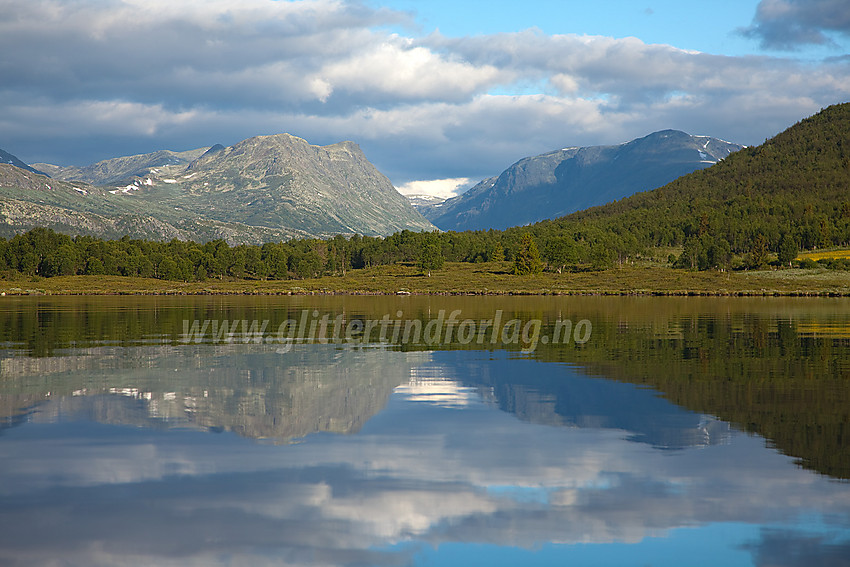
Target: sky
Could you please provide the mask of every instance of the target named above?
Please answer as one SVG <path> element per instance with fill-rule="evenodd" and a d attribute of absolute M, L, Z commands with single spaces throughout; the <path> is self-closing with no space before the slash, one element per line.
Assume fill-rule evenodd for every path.
<path fill-rule="evenodd" d="M 288 132 L 318 146 L 352 139 L 401 190 L 445 195 L 500 172 L 521 158 L 563 147 L 621 143 L 668 127 L 748 145 L 758 144 L 823 107 L 850 100 L 850 3 L 845 0 L 714 0 L 697 4 L 666 0 L 523 1 L 359 0 L 0 0 L 0 147 L 29 163 L 85 165 L 107 158 L 168 149 L 179 151 L 220 144 L 229 145 L 253 136 Z"/>

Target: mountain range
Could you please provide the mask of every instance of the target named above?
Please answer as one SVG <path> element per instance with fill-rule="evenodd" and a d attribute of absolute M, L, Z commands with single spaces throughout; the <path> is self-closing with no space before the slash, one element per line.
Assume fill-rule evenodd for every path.
<path fill-rule="evenodd" d="M 402 230 L 447 230 L 502 229 L 554 218 L 627 197 L 637 192 L 653 189 L 695 170 L 707 168 L 743 147 L 708 136 L 694 136 L 675 130 L 665 130 L 619 145 L 564 148 L 518 161 L 499 175 L 484 180 L 460 196 L 439 203 L 422 199 L 407 201 L 371 163 L 353 141 L 319 147 L 289 134 L 253 137 L 226 148 L 220 144 L 181 152 L 162 150 L 153 153 L 107 159 L 85 167 L 63 167 L 45 163 L 26 164 L 14 156 L 0 150 L 0 234 L 7 235 L 41 225 L 62 232 L 117 238 L 126 234 L 138 238 L 208 241 L 219 237 L 233 244 L 254 244 L 297 237 L 325 237 L 335 234 L 387 235 Z"/>
<path fill-rule="evenodd" d="M 218 145 L 182 152 L 165 151 L 105 160 L 84 168 L 37 164 L 38 168 L 21 168 L 11 155 L 0 167 L 0 234 L 8 235 L 38 226 L 49 227 L 60 232 L 118 238 L 126 234 L 138 238 L 206 241 L 221 238 L 232 244 L 256 244 L 299 237 L 325 237 L 338 234 L 386 235 L 406 229 L 417 231 L 434 229 L 369 161 L 357 144 L 348 141 L 326 146 L 316 146 L 289 134 L 253 137 L 229 147 Z"/>
<path fill-rule="evenodd" d="M 440 229 L 461 231 L 466 230 L 504 229 L 562 216 L 581 210 L 621 199 L 637 192 L 657 188 L 683 175 L 711 166 L 744 146 L 705 136 L 693 136 L 677 130 L 663 130 L 620 145 L 580 147 L 569 147 L 520 160 L 497 176 L 485 179 L 461 195 L 437 204 L 418 204 L 417 209 Z"/>

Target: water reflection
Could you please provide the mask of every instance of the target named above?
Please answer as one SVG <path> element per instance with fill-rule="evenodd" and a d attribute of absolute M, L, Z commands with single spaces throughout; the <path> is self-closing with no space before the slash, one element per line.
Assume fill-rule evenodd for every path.
<path fill-rule="evenodd" d="M 388 352 L 354 352 L 325 347 L 300 346 L 281 356 L 274 347 L 250 345 L 200 345 L 180 347 L 100 347 L 68 352 L 53 358 L 12 358 L 4 361 L 5 389 L 2 399 L 8 425 L 20 425 L 23 414 L 32 423 L 51 423 L 64 418 L 83 419 L 104 423 L 160 428 L 167 427 L 192 427 L 215 431 L 233 431 L 245 437 L 283 442 L 319 431 L 353 433 L 384 406 L 392 390 L 401 383 L 413 363 L 426 355 L 414 354 L 395 360 L 394 372 L 386 372 Z"/>
<path fill-rule="evenodd" d="M 131 335 L 110 346 L 93 336 L 89 345 L 52 344 L 49 356 L 26 357 L 10 351 L 0 362 L 0 408 L 6 420 L 0 435 L 0 564 L 134 565 L 297 564 L 305 565 L 514 564 L 792 565 L 845 564 L 850 550 L 850 485 L 797 467 L 794 460 L 705 410 L 744 411 L 739 398 L 717 394 L 747 383 L 751 399 L 774 395 L 775 407 L 750 406 L 749 421 L 769 425 L 805 402 L 796 425 L 818 412 L 821 425 L 840 415 L 845 354 L 840 338 L 807 337 L 763 311 L 707 317 L 705 312 L 602 315 L 601 306 L 593 316 L 597 343 L 527 355 L 508 350 L 398 350 L 391 345 L 357 348 L 341 345 L 298 345 L 283 355 L 267 344 L 141 344 Z M 846 442 L 823 428 L 813 438 L 823 447 L 847 452 Z M 802 380 L 829 385 L 790 392 Z M 691 394 L 688 404 L 677 405 L 664 398 Z M 778 386 L 769 379 L 790 368 L 792 373 Z M 710 375 L 738 366 L 738 376 Z M 662 329 L 673 328 L 677 338 L 659 338 Z M 368 312 L 362 305 L 347 304 L 348 312 Z M 663 390 L 646 387 L 651 377 Z M 767 372 L 754 381 L 753 368 Z M 837 390 L 838 400 L 822 396 Z"/>
<path fill-rule="evenodd" d="M 486 386 L 468 387 L 470 365 L 526 375 L 558 371 L 565 382 L 591 380 L 566 367 L 466 352 L 449 352 L 427 360 L 421 353 L 336 351 L 329 347 L 315 361 L 337 358 L 336 373 L 370 358 L 369 375 L 393 374 L 403 384 L 355 435 L 313 434 L 294 445 L 262 445 L 230 433 L 214 436 L 186 429 L 164 431 L 130 426 L 124 413 L 98 414 L 107 424 L 113 415 L 122 427 L 75 420 L 81 414 L 56 413 L 50 418 L 64 420 L 61 428 L 32 423 L 8 432 L 0 445 L 4 465 L 0 471 L 0 549 L 32 565 L 60 555 L 75 564 L 198 564 L 275 562 L 281 559 L 302 564 L 407 564 L 422 552 L 446 543 L 473 542 L 533 550 L 544 544 L 643 544 L 663 538 L 677 539 L 679 529 L 733 523 L 800 531 L 801 515 L 814 514 L 829 521 L 823 529 L 834 538 L 849 526 L 850 488 L 801 471 L 758 439 L 729 431 L 725 444 L 669 452 L 629 440 L 635 432 L 596 424 L 557 426 L 519 420 L 495 406 L 500 402 Z M 641 397 L 655 397 L 651 391 L 636 388 L 612 397 L 612 405 L 630 399 L 645 421 L 668 423 L 682 412 L 669 404 L 665 413 Z M 749 529 L 715 544 L 753 544 Z M 105 396 L 77 396 L 90 404 L 88 418 Z M 113 399 L 129 405 L 136 397 L 116 393 Z M 568 389 L 580 408 L 582 388 Z M 686 433 L 700 420 L 679 422 Z M 54 526 L 36 535 L 32 525 Z M 301 384 L 322 384 L 305 376 Z M 590 397 L 592 409 L 605 405 Z M 569 546 L 559 549 L 569 558 Z"/>
<path fill-rule="evenodd" d="M 526 361 L 519 359 L 508 359 L 499 364 L 483 365 L 473 359 L 455 369 L 455 374 L 464 377 L 464 383 L 488 392 L 499 408 L 524 420 L 540 424 L 577 427 L 618 429 L 629 432 L 629 439 L 649 443 L 658 448 L 671 449 L 719 444 L 728 440 L 730 428 L 728 423 L 717 420 L 711 415 L 697 414 L 674 405 L 661 398 L 658 392 L 630 384 L 577 375 L 575 369 L 568 373 L 559 365 L 536 365 L 530 373 Z M 434 353 L 435 360 L 442 360 L 446 353 Z"/>
<path fill-rule="evenodd" d="M 722 443 L 729 435 L 729 424 L 678 407 L 660 398 L 657 392 L 622 383 L 580 376 L 560 365 L 536 365 L 534 373 L 527 373 L 527 361 L 514 359 L 483 362 L 477 357 L 455 362 L 452 352 L 410 352 L 400 355 L 386 349 L 354 350 L 328 345 L 299 345 L 282 356 L 274 347 L 250 345 L 201 345 L 182 347 L 99 347 L 54 358 L 7 358 L 4 372 L 16 371 L 16 380 L 8 380 L 3 398 L 7 427 L 27 423 L 52 423 L 68 418 L 153 428 L 188 427 L 213 431 L 232 431 L 249 438 L 285 442 L 316 432 L 354 433 L 383 408 L 391 392 L 444 407 L 464 408 L 481 399 L 532 423 L 573 427 L 618 429 L 629 432 L 632 440 L 647 442 L 659 448 L 677 448 Z M 27 394 L 15 394 L 9 386 L 14 382 L 27 386 Z M 459 383 L 445 378 L 446 374 L 463 378 Z"/>
<path fill-rule="evenodd" d="M 573 364 L 585 373 L 651 388 L 680 407 L 727 422 L 768 439 L 777 449 L 796 458 L 802 466 L 837 478 L 850 479 L 850 453 L 846 439 L 850 438 L 850 341 L 842 330 L 850 328 L 850 299 L 761 298 L 627 298 L 521 297 L 507 298 L 359 297 L 317 297 L 85 298 L 11 298 L 0 310 L 0 340 L 17 356 L 0 358 L 0 372 L 8 393 L 15 391 L 15 400 L 0 398 L 0 410 L 8 426 L 18 422 L 24 410 L 42 401 L 46 392 L 67 392 L 62 385 L 31 379 L 24 385 L 21 377 L 56 375 L 77 365 L 97 367 L 97 358 L 111 358 L 107 348 L 123 347 L 112 352 L 137 353 L 140 359 L 129 364 L 143 367 L 148 354 L 167 352 L 159 346 L 190 347 L 181 338 L 189 321 L 268 321 L 271 329 L 306 312 L 347 320 L 377 320 L 400 312 L 419 321 L 423 329 L 441 313 L 461 312 L 459 319 L 486 320 L 501 311 L 504 320 L 540 321 L 542 337 L 551 335 L 559 320 L 587 320 L 593 323 L 592 339 L 584 344 L 546 344 L 541 340 L 530 358 Z M 411 351 L 503 348 L 521 354 L 522 345 L 454 342 L 432 345 L 402 343 L 391 347 Z M 553 386 L 520 383 L 499 393 L 503 404 L 510 404 L 511 395 L 534 395 Z M 664 439 L 662 432 L 638 431 L 649 443 L 675 448 L 677 441 Z M 299 431 L 275 433 L 273 425 L 265 437 L 297 436 Z M 570 409 L 562 407 L 553 413 L 563 419 Z M 625 410 L 618 410 L 615 420 L 629 419 Z M 711 439 L 713 427 L 709 422 L 706 432 Z M 216 347 L 234 346 L 220 340 Z"/>

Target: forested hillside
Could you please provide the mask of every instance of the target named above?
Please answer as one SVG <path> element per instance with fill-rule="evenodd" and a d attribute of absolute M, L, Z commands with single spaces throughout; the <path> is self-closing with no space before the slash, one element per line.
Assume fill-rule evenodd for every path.
<path fill-rule="evenodd" d="M 763 248 L 793 256 L 792 251 L 848 244 L 850 240 L 850 103 L 830 107 L 790 128 L 758 147 L 745 148 L 710 168 L 684 176 L 659 189 L 638 194 L 608 205 L 587 210 L 534 227 L 535 235 L 545 239 L 547 234 L 569 234 L 578 237 L 585 226 L 607 233 L 613 238 L 642 247 L 685 245 L 682 266 L 705 268 L 728 265 L 732 253 L 758 255 Z"/>

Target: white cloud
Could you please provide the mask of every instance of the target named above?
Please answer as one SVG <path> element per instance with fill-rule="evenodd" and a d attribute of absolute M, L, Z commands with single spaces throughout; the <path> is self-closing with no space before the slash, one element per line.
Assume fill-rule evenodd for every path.
<path fill-rule="evenodd" d="M 850 98 L 850 64 L 842 59 L 818 63 L 771 57 L 724 57 L 646 43 L 637 38 L 544 34 L 539 29 L 452 39 L 436 33 L 421 37 L 389 33 L 384 25 L 411 24 L 410 15 L 355 2 L 316 0 L 182 1 L 0 0 L 0 12 L 16 15 L 0 21 L 0 111 L 4 148 L 29 161 L 85 164 L 112 155 L 233 143 L 254 135 L 289 132 L 321 145 L 349 138 L 361 144 L 368 157 L 398 185 L 414 180 L 488 177 L 523 157 L 565 146 L 618 143 L 669 127 L 703 133 L 745 144 L 758 143 L 822 107 Z M 816 4 L 826 15 L 828 1 Z"/>
<path fill-rule="evenodd" d="M 354 54 L 350 58 L 329 64 L 319 72 L 323 79 L 334 85 L 356 93 L 374 92 L 379 96 L 391 96 L 397 99 L 440 100 L 461 100 L 496 83 L 499 73 L 497 69 L 490 65 L 475 66 L 465 62 L 443 57 L 424 47 L 413 47 L 406 41 L 393 37 L 366 51 Z"/>
<path fill-rule="evenodd" d="M 470 188 L 470 178 L 450 178 L 446 179 L 421 180 L 408 182 L 396 188 L 402 194 L 408 196 L 425 195 L 447 199 L 458 195 Z"/>

